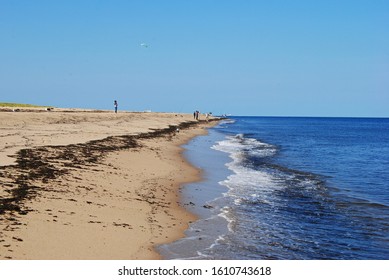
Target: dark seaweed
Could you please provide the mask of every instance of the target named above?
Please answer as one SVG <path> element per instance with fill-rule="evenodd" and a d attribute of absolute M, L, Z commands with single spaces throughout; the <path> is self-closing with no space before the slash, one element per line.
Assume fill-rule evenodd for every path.
<path fill-rule="evenodd" d="M 196 122 L 192 121 L 184 122 L 176 126 L 169 126 L 168 128 L 155 130 L 149 132 L 136 135 L 111 136 L 100 140 L 95 140 L 85 143 L 62 146 L 47 146 L 20 150 L 17 154 L 16 165 L 6 166 L 0 167 L 0 183 L 10 195 L 6 198 L 0 198 L 0 215 L 7 213 L 17 213 L 21 215 L 25 215 L 32 210 L 25 207 L 23 201 L 35 198 L 41 190 L 49 190 L 42 187 L 38 187 L 36 182 L 41 182 L 47 184 L 63 175 L 68 173 L 70 168 L 76 168 L 81 169 L 97 163 L 108 153 L 128 149 L 140 148 L 139 140 L 163 137 L 170 139 L 179 131 L 196 125 L 205 121 Z M 7 181 L 1 181 L 2 177 Z"/>

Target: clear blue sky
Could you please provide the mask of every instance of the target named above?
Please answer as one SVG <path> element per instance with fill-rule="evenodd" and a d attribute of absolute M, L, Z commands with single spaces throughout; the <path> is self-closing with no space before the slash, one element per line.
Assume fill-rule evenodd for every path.
<path fill-rule="evenodd" d="M 217 114 L 287 116 L 389 116 L 389 1 L 370 0 L 330 1 L 225 0 L 159 1 L 144 0 L 112 1 L 58 1 L 0 0 L 0 101 L 27 103 L 65 107 L 113 109 L 113 99 L 119 100 L 119 109 L 188 112 L 195 110 L 210 111 Z M 145 42 L 149 47 L 140 46 Z"/>

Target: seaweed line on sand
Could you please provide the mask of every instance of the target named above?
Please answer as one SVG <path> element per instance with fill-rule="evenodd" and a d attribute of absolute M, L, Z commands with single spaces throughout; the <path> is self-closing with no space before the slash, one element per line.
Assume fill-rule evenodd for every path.
<path fill-rule="evenodd" d="M 0 166 L 0 185 L 3 190 L 3 195 L 0 199 L 0 220 L 5 220 L 14 221 L 16 217 L 15 214 L 24 215 L 33 210 L 25 206 L 24 202 L 37 197 L 40 191 L 59 191 L 50 186 L 49 182 L 60 177 L 60 176 L 68 173 L 70 169 L 79 169 L 96 164 L 108 153 L 127 149 L 142 148 L 137 140 L 165 137 L 172 139 L 178 129 L 185 129 L 196 125 L 205 121 L 191 121 L 181 123 L 178 125 L 172 125 L 167 128 L 163 129 L 154 130 L 150 132 L 133 135 L 110 136 L 100 140 L 95 140 L 84 143 L 61 146 L 47 146 L 25 149 L 20 150 L 16 155 L 16 165 L 4 166 Z"/>

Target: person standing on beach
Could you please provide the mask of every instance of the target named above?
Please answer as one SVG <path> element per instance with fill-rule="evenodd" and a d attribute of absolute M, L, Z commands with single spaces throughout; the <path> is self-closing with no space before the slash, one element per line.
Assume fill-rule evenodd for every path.
<path fill-rule="evenodd" d="M 118 108 L 118 104 L 117 100 L 114 100 L 114 105 L 115 113 L 117 113 Z"/>

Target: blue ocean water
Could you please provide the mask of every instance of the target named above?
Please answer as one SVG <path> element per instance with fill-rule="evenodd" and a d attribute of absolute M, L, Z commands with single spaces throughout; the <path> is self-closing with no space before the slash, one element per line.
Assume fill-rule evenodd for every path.
<path fill-rule="evenodd" d="M 268 117 L 233 117 L 210 130 L 209 135 L 196 138 L 186 146 L 188 160 L 204 171 L 204 181 L 185 186 L 183 195 L 186 206 L 200 217 L 186 233 L 187 237 L 173 243 L 160 247 L 161 253 L 168 258 L 205 259 L 389 259 L 389 119 L 359 118 L 298 118 Z"/>

